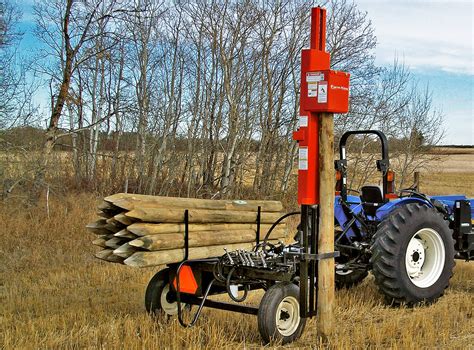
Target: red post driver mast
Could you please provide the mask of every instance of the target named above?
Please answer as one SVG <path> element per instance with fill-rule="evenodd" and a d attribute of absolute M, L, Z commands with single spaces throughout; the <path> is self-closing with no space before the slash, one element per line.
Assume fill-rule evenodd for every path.
<path fill-rule="evenodd" d="M 311 33 L 310 48 L 302 50 L 301 66 L 300 109 L 299 129 L 293 135 L 294 140 L 299 141 L 298 182 L 298 204 L 303 205 L 310 205 L 319 204 L 319 141 L 318 137 L 319 131 L 319 120 L 321 113 L 344 113 L 348 112 L 349 88 L 349 74 L 344 72 L 330 70 L 330 55 L 325 50 L 326 26 L 326 10 L 319 7 L 312 9 L 311 18 Z"/>

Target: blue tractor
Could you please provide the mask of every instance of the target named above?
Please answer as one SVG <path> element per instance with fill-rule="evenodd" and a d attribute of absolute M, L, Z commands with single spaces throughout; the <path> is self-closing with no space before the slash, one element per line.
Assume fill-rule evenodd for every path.
<path fill-rule="evenodd" d="M 474 216 L 474 200 L 461 195 L 443 196 L 429 196 L 418 191 L 417 186 L 401 190 L 395 193 L 393 184 L 394 174 L 390 170 L 387 138 L 382 132 L 375 130 L 347 131 L 341 138 L 339 147 L 340 159 L 335 161 L 338 176 L 336 187 L 338 194 L 335 201 L 335 248 L 341 253 L 336 259 L 336 287 L 350 287 L 362 281 L 371 269 L 375 278 L 375 282 L 390 304 L 416 304 L 422 302 L 433 302 L 443 294 L 453 273 L 454 259 L 474 260 L 474 232 L 471 227 Z M 347 175 L 346 142 L 351 135 L 375 135 L 380 139 L 382 158 L 376 162 L 377 170 L 382 174 L 382 186 L 365 185 L 357 191 L 347 188 Z M 353 190 L 357 195 L 349 194 Z"/>

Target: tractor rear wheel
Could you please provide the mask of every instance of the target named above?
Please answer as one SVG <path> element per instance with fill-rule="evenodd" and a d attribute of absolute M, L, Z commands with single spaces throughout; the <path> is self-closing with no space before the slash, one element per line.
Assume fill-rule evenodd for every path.
<path fill-rule="evenodd" d="M 299 287 L 292 283 L 281 282 L 270 287 L 266 292 L 262 298 L 258 312 L 258 327 L 261 335 L 265 343 L 272 341 L 280 342 L 286 344 L 294 341 L 300 337 L 303 331 L 307 319 L 300 317 L 299 292 Z"/>
<path fill-rule="evenodd" d="M 414 305 L 423 302 L 431 303 L 443 295 L 453 273 L 454 263 L 454 243 L 451 232 L 446 221 L 436 210 L 423 205 L 411 203 L 396 209 L 381 223 L 374 237 L 371 262 L 374 276 L 379 289 L 386 297 L 388 303 L 397 305 L 402 304 Z"/>

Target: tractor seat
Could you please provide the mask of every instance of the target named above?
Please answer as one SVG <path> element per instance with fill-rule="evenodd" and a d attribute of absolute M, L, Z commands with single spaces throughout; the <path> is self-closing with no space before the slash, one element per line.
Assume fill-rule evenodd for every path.
<path fill-rule="evenodd" d="M 377 210 L 380 206 L 384 204 L 384 200 L 381 188 L 379 186 L 371 185 L 367 185 L 360 188 L 361 196 L 360 194 L 364 211 L 368 215 L 375 216 Z"/>

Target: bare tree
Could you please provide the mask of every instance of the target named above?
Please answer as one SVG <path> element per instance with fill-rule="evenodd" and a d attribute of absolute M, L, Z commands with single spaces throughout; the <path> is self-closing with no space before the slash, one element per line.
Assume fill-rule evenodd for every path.
<path fill-rule="evenodd" d="M 35 67 L 50 87 L 52 101 L 41 164 L 37 172 L 37 183 L 44 183 L 47 170 L 55 164 L 51 160 L 55 144 L 71 151 L 71 156 L 56 163 L 63 168 L 70 159 L 75 176 L 74 182 L 95 190 L 112 191 L 122 188 L 126 178 L 128 191 L 206 197 L 232 197 L 241 196 L 278 197 L 295 188 L 295 161 L 298 145 L 291 139 L 299 117 L 300 51 L 309 44 L 309 13 L 314 1 L 296 0 L 261 1 L 213 0 L 170 1 L 156 0 L 47 0 L 36 5 L 37 35 L 43 44 Z M 350 113 L 336 117 L 336 136 L 350 129 L 378 128 L 386 132 L 394 149 L 393 164 L 401 173 L 399 179 L 403 184 L 413 169 L 428 164 L 427 148 L 442 137 L 438 127 L 442 115 L 432 109 L 429 92 L 414 84 L 408 69 L 397 62 L 389 69 L 375 66 L 376 37 L 368 15 L 359 9 L 354 2 L 329 0 L 323 3 L 328 9 L 327 48 L 331 54 L 333 68 L 351 72 L 351 88 Z M 369 167 L 376 158 L 373 139 L 356 139 L 349 145 L 355 170 L 361 175 L 349 185 L 357 188 L 360 182 L 370 181 L 373 174 Z"/>
<path fill-rule="evenodd" d="M 43 64 L 37 67 L 44 73 L 50 76 L 52 95 L 52 106 L 47 128 L 42 163 L 37 173 L 37 183 L 40 184 L 44 182 L 52 151 L 57 139 L 64 107 L 71 95 L 70 89 L 74 73 L 87 61 L 102 52 L 89 49 L 96 39 L 106 34 L 103 30 L 97 32 L 94 28 L 104 26 L 102 22 L 111 20 L 114 10 L 115 2 L 102 0 L 86 1 L 66 0 L 68 1 L 50 0 L 35 4 L 34 10 L 37 24 L 36 35 L 44 44 L 46 48 L 42 53 L 45 60 Z M 98 121 L 91 123 L 95 125 Z"/>
<path fill-rule="evenodd" d="M 21 17 L 20 10 L 7 0 L 1 0 L 0 3 L 0 128 L 4 129 L 19 125 L 25 125 L 30 121 L 35 109 L 34 103 L 31 98 L 36 89 L 36 83 L 31 77 L 27 78 L 27 74 L 29 69 L 29 64 L 28 60 L 20 55 L 17 49 L 23 34 L 15 27 Z"/>

